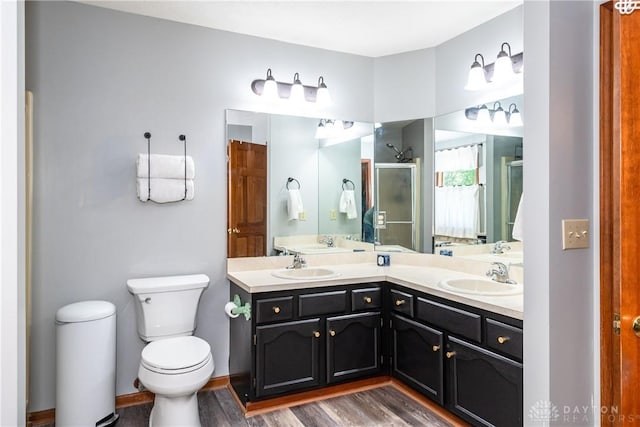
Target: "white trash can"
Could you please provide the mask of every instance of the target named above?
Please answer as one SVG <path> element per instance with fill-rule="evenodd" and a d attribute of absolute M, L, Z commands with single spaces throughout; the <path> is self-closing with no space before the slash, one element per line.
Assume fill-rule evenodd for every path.
<path fill-rule="evenodd" d="M 115 424 L 118 416 L 115 412 L 116 319 L 116 308 L 112 303 L 104 301 L 85 301 L 67 305 L 59 309 L 56 314 L 56 397 L 55 420 L 56 427 L 81 426 L 101 427 Z"/>

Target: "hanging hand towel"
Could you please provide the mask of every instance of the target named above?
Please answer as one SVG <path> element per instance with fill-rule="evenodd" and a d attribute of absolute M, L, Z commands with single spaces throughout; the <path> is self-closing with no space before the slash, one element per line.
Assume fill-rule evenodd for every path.
<path fill-rule="evenodd" d="M 523 241 L 523 192 L 518 205 L 518 206 L 512 232 L 512 238 L 519 241 Z"/>
<path fill-rule="evenodd" d="M 339 206 L 339 211 L 347 214 L 347 219 L 353 219 L 357 218 L 357 210 L 356 205 L 355 194 L 354 190 L 343 190 L 340 197 Z"/>
<path fill-rule="evenodd" d="M 304 211 L 301 194 L 299 189 L 288 189 L 287 206 L 288 218 L 291 222 L 291 220 L 296 220 L 299 218 L 299 214 Z"/>
<path fill-rule="evenodd" d="M 141 201 L 145 202 L 149 200 L 159 203 L 164 203 L 180 201 L 185 197 L 185 183 L 184 179 L 172 179 L 152 178 L 149 180 L 146 178 L 137 178 L 137 191 L 138 197 Z M 187 191 L 186 200 L 192 200 L 194 196 L 194 181 L 189 178 L 186 182 Z M 150 186 L 150 198 L 149 195 L 149 184 Z"/>
<path fill-rule="evenodd" d="M 185 156 L 175 155 L 152 154 L 150 160 L 151 178 L 158 178 L 181 179 L 185 179 Z M 148 154 L 138 154 L 137 161 L 137 178 L 145 178 L 149 176 L 148 158 Z M 187 165 L 186 176 L 187 179 L 194 179 L 195 175 L 195 171 L 194 162 L 191 156 L 186 156 L 186 167 Z"/>

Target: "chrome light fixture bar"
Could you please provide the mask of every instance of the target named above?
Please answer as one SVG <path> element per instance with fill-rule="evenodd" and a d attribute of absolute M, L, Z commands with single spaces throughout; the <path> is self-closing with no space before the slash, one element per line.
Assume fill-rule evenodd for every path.
<path fill-rule="evenodd" d="M 468 120 L 472 120 L 484 125 L 494 125 L 500 127 L 512 127 L 523 126 L 522 116 L 515 103 L 511 103 L 506 111 L 502 108 L 501 103 L 497 101 L 490 110 L 486 104 L 465 109 L 465 115 Z"/>
<path fill-rule="evenodd" d="M 261 96 L 273 101 L 280 99 L 288 99 L 292 101 L 303 102 L 310 102 L 325 106 L 330 105 L 331 101 L 327 85 L 325 84 L 323 76 L 319 77 L 317 86 L 313 86 L 303 85 L 300 79 L 299 73 L 295 73 L 291 83 L 276 81 L 272 74 L 272 70 L 269 68 L 265 79 L 256 79 L 251 84 L 251 89 L 256 95 Z"/>
<path fill-rule="evenodd" d="M 507 81 L 516 74 L 523 73 L 523 51 L 512 56 L 510 43 L 505 42 L 501 44 L 501 49 L 494 63 L 485 64 L 484 56 L 479 53 L 475 55 L 474 60 L 469 71 L 467 83 L 464 89 L 472 91 L 486 88 L 489 83 L 501 83 Z"/>

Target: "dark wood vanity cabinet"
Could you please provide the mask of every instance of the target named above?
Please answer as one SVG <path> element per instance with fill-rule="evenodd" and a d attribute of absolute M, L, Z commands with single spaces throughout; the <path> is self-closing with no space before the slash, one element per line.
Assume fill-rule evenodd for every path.
<path fill-rule="evenodd" d="M 252 303 L 253 317 L 248 321 L 241 317 L 230 321 L 230 354 L 229 363 L 230 383 L 241 401 L 246 405 L 250 402 L 377 375 L 391 375 L 473 425 L 484 426 L 517 426 L 523 424 L 522 321 L 389 283 L 349 285 L 250 294 L 232 282 L 229 296 L 240 295 L 241 301 Z"/>
<path fill-rule="evenodd" d="M 230 381 L 238 396 L 244 403 L 310 389 L 379 374 L 383 365 L 382 302 L 380 286 L 367 284 L 316 289 L 250 294 L 231 283 L 231 296 L 238 294 L 243 302 L 250 301 L 253 308 L 253 318 L 249 321 L 240 318 L 230 321 Z"/>
<path fill-rule="evenodd" d="M 522 325 L 521 321 L 400 287 L 393 286 L 389 294 L 389 305 L 391 309 L 391 373 L 395 377 L 472 424 L 480 426 L 518 426 L 523 424 Z M 414 305 L 396 304 L 399 300 L 409 301 Z"/>

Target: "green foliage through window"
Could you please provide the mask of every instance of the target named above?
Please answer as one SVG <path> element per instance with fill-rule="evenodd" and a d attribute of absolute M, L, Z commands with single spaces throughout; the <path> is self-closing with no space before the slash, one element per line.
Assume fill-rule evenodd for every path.
<path fill-rule="evenodd" d="M 475 184 L 476 173 L 475 169 L 466 170 L 448 171 L 444 173 L 444 186 L 467 186 Z"/>

